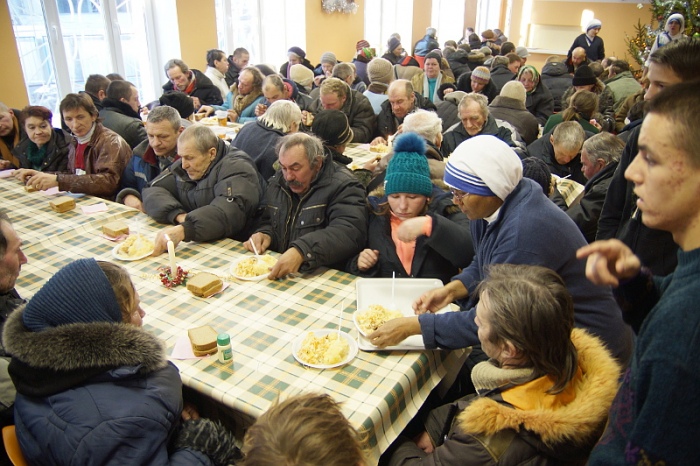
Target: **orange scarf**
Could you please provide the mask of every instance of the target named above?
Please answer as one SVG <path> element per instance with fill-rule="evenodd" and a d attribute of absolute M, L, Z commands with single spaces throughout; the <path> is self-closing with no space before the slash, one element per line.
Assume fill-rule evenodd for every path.
<path fill-rule="evenodd" d="M 11 153 L 11 149 L 3 139 L 0 139 L 0 155 L 2 159 L 10 161 L 15 167 L 20 168 L 20 160 Z M 13 132 L 14 136 L 13 138 L 12 147 L 16 147 L 19 143 L 20 139 L 20 132 L 17 117 L 13 115 L 12 117 L 13 123 Z"/>

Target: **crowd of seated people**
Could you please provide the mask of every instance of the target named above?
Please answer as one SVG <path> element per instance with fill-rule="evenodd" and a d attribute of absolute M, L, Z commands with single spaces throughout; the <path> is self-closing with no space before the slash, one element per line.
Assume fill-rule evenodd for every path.
<path fill-rule="evenodd" d="M 14 110 L 0 102 L 0 168 L 31 187 L 94 195 L 139 209 L 164 226 L 156 238 L 154 255 L 165 253 L 167 242 L 237 240 L 255 254 L 271 250 L 281 255 L 267 277 L 274 281 L 325 266 L 367 277 L 425 277 L 441 279 L 445 286 L 421 296 L 414 305 L 417 316 L 390 321 L 368 337 L 376 347 L 392 346 L 410 335 L 421 335 L 427 348 L 482 347 L 469 357 L 471 373 L 457 381 L 459 396 L 471 387 L 476 393 L 439 408 L 421 420 L 424 432 L 413 438 L 401 436 L 383 460 L 391 464 L 459 464 L 460 458 L 487 465 L 485 458 L 542 458 L 547 465 L 561 458 L 584 462 L 601 435 L 609 410 L 623 417 L 625 399 L 612 402 L 621 368 L 627 397 L 642 392 L 652 410 L 663 395 L 653 381 L 642 380 L 659 362 L 637 351 L 640 345 L 665 352 L 654 330 L 641 322 L 661 317 L 620 308 L 610 288 L 591 283 L 619 286 L 627 301 L 637 298 L 627 290 L 642 281 L 669 320 L 680 320 L 664 296 L 682 292 L 679 303 L 699 293 L 678 274 L 695 275 L 697 189 L 684 184 L 700 163 L 686 127 L 697 120 L 700 39 L 683 37 L 677 16 L 668 20 L 669 40 L 657 42 L 640 80 L 625 60 L 606 59 L 600 21 L 592 20 L 565 57 L 550 57 L 541 70 L 527 62 L 528 50 L 508 42 L 500 31 L 471 32 L 440 49 L 434 27 L 408 52 L 394 33 L 380 54 L 359 39 L 351 62 L 342 63 L 334 51 L 325 51 L 316 67 L 298 46 L 288 48 L 288 61 L 279 68 L 252 64 L 246 49 L 206 51 L 206 73 L 173 58 L 164 65 L 163 97 L 143 109 L 135 85 L 117 76 L 90 75 L 82 92 L 64 96 L 59 105 L 61 128 L 53 127 L 51 110 L 37 105 Z M 156 354 L 158 345 L 139 326 L 143 315 L 128 274 L 114 265 L 80 260 L 60 270 L 27 304 L 13 288 L 24 258 L 8 214 L 0 212 L 0 292 L 5 330 L 1 348 L 10 366 L 0 377 L 11 377 L 16 387 L 15 420 L 26 457 L 60 464 L 76 453 L 71 431 L 40 430 L 34 418 L 58 413 L 66 423 L 97 423 L 76 409 L 83 402 L 73 379 L 56 387 L 38 387 L 28 374 L 64 370 L 60 350 L 51 365 L 39 365 L 28 347 L 67 332 L 62 326 L 120 326 L 119 332 L 133 333 Z M 171 422 L 143 437 L 142 454 L 199 463 L 279 464 L 294 455 L 318 453 L 328 428 L 308 427 L 319 444 L 300 445 L 296 453 L 263 451 L 273 437 L 299 433 L 275 428 L 318 412 L 335 419 L 348 464 L 366 464 L 361 438 L 327 397 L 310 395 L 279 401 L 245 436 L 243 461 L 232 443 L 214 452 L 193 440 L 200 428 L 228 439 L 228 433 L 183 405 L 180 394 L 170 393 L 166 405 Z M 635 408 L 624 423 L 606 428 L 606 443 L 595 448 L 592 465 L 621 458 L 623 448 L 639 447 L 627 455 L 660 461 L 680 454 L 645 433 L 654 416 Z M 390 145 L 390 154 L 354 172 L 345 149 L 351 144 Z M 95 301 L 76 289 L 72 301 L 61 304 L 54 287 L 89 276 L 105 299 Z M 218 111 L 242 127 L 230 144 L 195 119 Z M 143 380 L 181 382 L 173 366 L 153 355 Z M 112 367 L 132 367 L 134 360 L 113 358 L 96 350 L 84 370 L 94 377 L 104 357 Z M 530 412 L 544 400 L 566 434 L 556 433 Z M 523 176 L 523 167 L 534 164 L 546 174 L 540 185 Z M 500 302 L 517 288 L 541 301 Z M 542 318 L 556 329 L 508 324 Z M 98 388 L 86 377 L 87 390 L 122 390 L 121 380 Z M 450 315 L 432 314 L 452 301 L 464 311 Z M 580 196 L 564 199 L 560 188 L 579 184 Z M 694 363 L 683 361 L 678 370 L 695 381 Z M 108 447 L 87 445 L 81 454 L 99 456 Z M 591 396 L 588 377 L 604 378 Z M 499 441 L 499 451 L 482 448 L 490 440 Z M 152 394 L 139 387 L 134 403 Z M 59 445 L 46 460 L 46 442 Z M 315 464 L 343 464 L 329 457 Z M 542 340 L 552 345 L 551 351 L 537 347 Z M 684 93 L 681 101 L 666 86 Z M 690 336 L 685 350 L 696 349 Z M 678 396 L 693 396 L 678 388 Z"/>

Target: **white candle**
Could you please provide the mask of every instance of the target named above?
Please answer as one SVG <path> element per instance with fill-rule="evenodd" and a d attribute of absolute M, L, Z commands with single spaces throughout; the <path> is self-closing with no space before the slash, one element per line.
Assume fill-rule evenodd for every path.
<path fill-rule="evenodd" d="M 173 241 L 172 241 L 167 234 L 165 237 L 167 241 L 167 247 L 171 271 L 171 275 L 174 279 L 177 275 L 177 267 L 175 257 L 175 253 L 174 249 L 175 249 Z"/>

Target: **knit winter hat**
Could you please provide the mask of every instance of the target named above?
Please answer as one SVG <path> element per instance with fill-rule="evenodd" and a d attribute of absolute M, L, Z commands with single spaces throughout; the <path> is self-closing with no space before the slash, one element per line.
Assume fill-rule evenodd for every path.
<path fill-rule="evenodd" d="M 576 70 L 573 77 L 572 82 L 572 86 L 582 86 L 596 84 L 597 80 L 594 73 L 588 65 L 582 63 Z"/>
<path fill-rule="evenodd" d="M 326 63 L 328 63 L 334 65 L 338 63 L 337 59 L 334 53 L 330 52 L 325 52 L 321 57 L 320 62 L 321 64 Z"/>
<path fill-rule="evenodd" d="M 529 52 L 527 48 L 522 46 L 518 46 L 520 47 L 516 47 L 515 52 L 520 58 L 525 58 L 529 56 Z"/>
<path fill-rule="evenodd" d="M 499 95 L 501 96 L 515 99 L 525 104 L 526 100 L 526 91 L 522 83 L 518 81 L 508 81 L 503 87 Z"/>
<path fill-rule="evenodd" d="M 392 52 L 401 45 L 401 43 L 398 38 L 393 37 L 389 39 L 388 46 L 388 52 L 390 53 Z"/>
<path fill-rule="evenodd" d="M 356 51 L 359 51 L 363 49 L 364 48 L 369 48 L 370 46 L 369 42 L 363 39 L 356 43 Z"/>
<path fill-rule="evenodd" d="M 122 322 L 121 312 L 111 285 L 99 266 L 94 259 L 79 259 L 62 268 L 46 282 L 43 286 L 30 300 L 26 306 L 22 317 L 24 325 L 31 331 L 36 332 L 62 325 L 81 322 L 85 323 L 98 322 Z"/>
<path fill-rule="evenodd" d="M 386 84 L 390 84 L 393 80 L 393 67 L 390 61 L 383 58 L 374 58 L 367 64 L 367 72 L 370 82 L 378 82 Z"/>
<path fill-rule="evenodd" d="M 288 53 L 293 53 L 303 59 L 306 57 L 306 54 L 304 50 L 296 46 L 294 46 L 289 49 L 288 48 Z"/>
<path fill-rule="evenodd" d="M 490 80 L 491 74 L 488 68 L 484 66 L 478 66 L 473 70 L 471 74 L 471 78 L 477 81 L 477 82 L 486 83 Z"/>
<path fill-rule="evenodd" d="M 548 196 L 551 183 L 551 171 L 545 162 L 541 159 L 537 157 L 527 157 L 522 160 L 523 170 L 523 177 L 533 180 L 541 186 L 544 194 Z"/>
<path fill-rule="evenodd" d="M 323 141 L 327 145 L 332 146 L 336 146 L 348 143 L 353 139 L 354 135 L 353 131 L 350 127 L 347 116 L 342 111 L 336 110 L 323 110 L 315 115 L 311 128 L 311 131 Z"/>
<path fill-rule="evenodd" d="M 587 32 L 591 29 L 597 28 L 601 28 L 602 26 L 602 22 L 598 19 L 593 19 L 587 24 L 586 28 L 586 32 Z"/>
<path fill-rule="evenodd" d="M 307 88 L 310 88 L 313 81 L 314 75 L 312 70 L 301 64 L 295 64 L 290 67 L 290 77 L 293 81 L 298 83 Z"/>
<path fill-rule="evenodd" d="M 430 196 L 432 192 L 432 185 L 429 167 L 426 155 L 426 145 L 422 137 L 410 132 L 399 135 L 395 140 L 393 146 L 394 153 L 386 169 L 385 186 L 385 194 L 405 193 L 418 194 L 426 196 Z"/>
<path fill-rule="evenodd" d="M 492 135 L 479 135 L 470 138 L 459 144 L 448 160 L 445 170 L 444 180 L 446 184 L 453 188 L 472 194 L 482 196 L 496 196 L 503 201 L 513 191 L 522 178 L 523 167 L 520 159 L 512 149 L 504 142 Z"/>

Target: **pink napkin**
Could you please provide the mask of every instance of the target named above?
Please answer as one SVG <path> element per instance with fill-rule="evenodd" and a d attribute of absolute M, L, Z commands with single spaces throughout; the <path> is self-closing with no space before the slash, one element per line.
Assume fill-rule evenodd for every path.
<path fill-rule="evenodd" d="M 102 203 L 95 204 L 87 206 L 81 206 L 81 208 L 84 214 L 89 214 L 101 212 L 106 212 L 108 209 L 106 204 L 102 202 Z"/>

